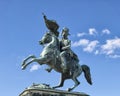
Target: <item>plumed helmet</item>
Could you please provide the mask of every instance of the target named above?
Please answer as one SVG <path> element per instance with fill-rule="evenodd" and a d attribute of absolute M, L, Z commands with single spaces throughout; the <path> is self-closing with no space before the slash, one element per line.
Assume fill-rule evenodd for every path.
<path fill-rule="evenodd" d="M 65 26 L 62 30 L 62 35 L 64 33 L 68 35 L 71 35 L 69 33 L 69 29 L 66 27 Z"/>

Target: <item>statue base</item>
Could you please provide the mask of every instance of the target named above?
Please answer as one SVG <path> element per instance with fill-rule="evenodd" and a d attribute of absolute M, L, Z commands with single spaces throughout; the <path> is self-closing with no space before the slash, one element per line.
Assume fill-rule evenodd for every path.
<path fill-rule="evenodd" d="M 70 92 L 62 90 L 54 89 L 49 86 L 50 85 L 44 84 L 33 84 L 33 85 L 25 89 L 19 96 L 90 96 L 86 94 L 81 92 Z"/>

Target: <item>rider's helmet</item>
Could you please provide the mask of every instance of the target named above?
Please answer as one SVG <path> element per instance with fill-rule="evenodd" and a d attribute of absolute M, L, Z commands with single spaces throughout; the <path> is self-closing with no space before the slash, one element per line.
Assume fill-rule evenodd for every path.
<path fill-rule="evenodd" d="M 66 27 L 65 26 L 62 30 L 62 36 L 63 34 L 70 35 L 69 33 L 69 29 Z"/>

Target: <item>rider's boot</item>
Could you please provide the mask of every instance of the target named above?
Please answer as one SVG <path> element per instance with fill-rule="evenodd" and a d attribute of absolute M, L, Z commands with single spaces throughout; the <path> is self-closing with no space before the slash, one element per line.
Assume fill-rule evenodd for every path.
<path fill-rule="evenodd" d="M 67 62 L 65 58 L 63 56 L 62 60 L 63 72 L 64 73 L 66 73 L 67 69 Z"/>

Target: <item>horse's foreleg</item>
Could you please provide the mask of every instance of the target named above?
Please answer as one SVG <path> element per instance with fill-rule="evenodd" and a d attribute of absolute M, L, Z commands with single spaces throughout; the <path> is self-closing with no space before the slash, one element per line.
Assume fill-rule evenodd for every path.
<path fill-rule="evenodd" d="M 22 66 L 22 70 L 24 70 L 30 63 L 34 62 L 34 59 L 31 60 L 31 61 L 27 63 Z"/>
<path fill-rule="evenodd" d="M 30 64 L 34 62 L 38 62 L 36 58 L 31 59 L 32 60 L 24 64 L 24 65 L 22 65 L 22 70 L 24 70 Z M 30 59 L 30 57 L 28 57 L 26 60 Z M 32 58 L 32 57 L 31 57 Z"/>
<path fill-rule="evenodd" d="M 23 67 L 26 63 L 26 61 L 32 58 L 37 58 L 33 55 L 28 56 L 27 58 L 23 60 L 22 65 Z"/>
<path fill-rule="evenodd" d="M 23 70 L 30 64 L 34 62 L 36 62 L 40 64 L 41 65 L 48 62 L 46 62 L 46 61 L 50 60 L 46 58 L 48 57 L 39 57 L 41 58 L 36 58 L 30 59 L 32 60 L 28 62 L 23 65 L 22 66 L 22 70 Z M 30 58 L 30 57 L 29 56 L 29 58 Z M 28 59 L 28 58 L 27 57 L 27 59 Z"/>

